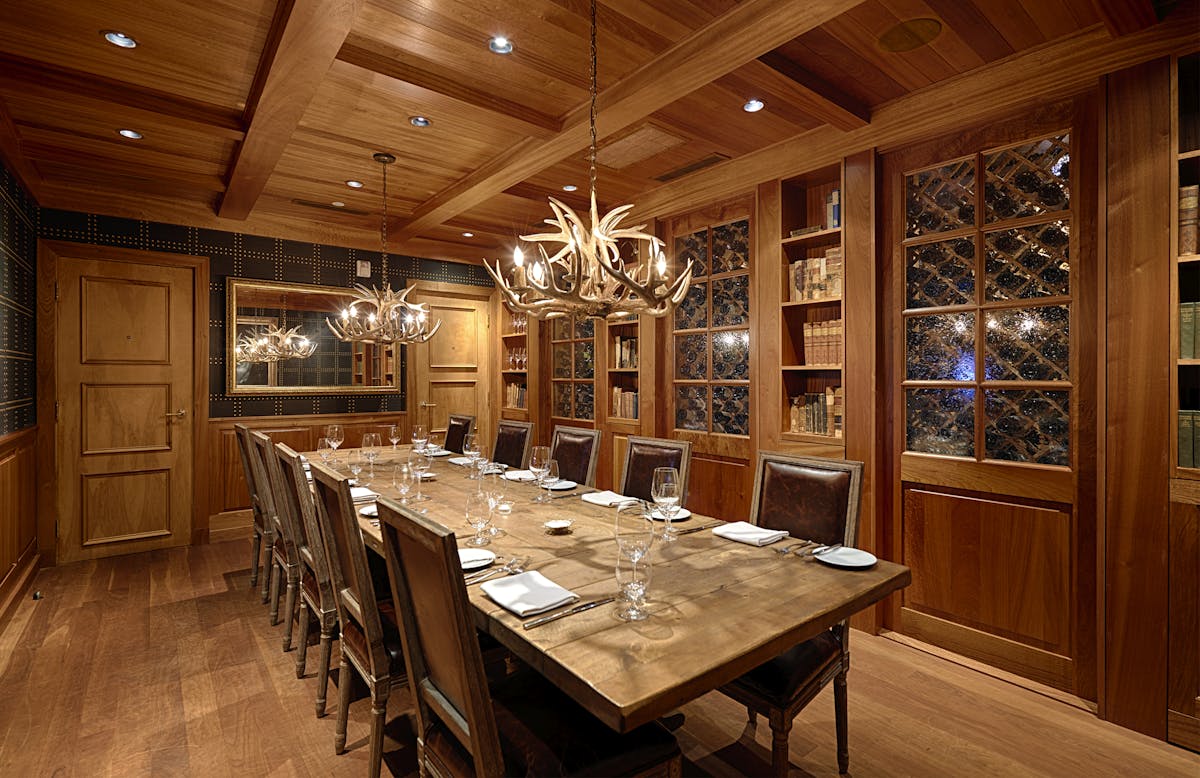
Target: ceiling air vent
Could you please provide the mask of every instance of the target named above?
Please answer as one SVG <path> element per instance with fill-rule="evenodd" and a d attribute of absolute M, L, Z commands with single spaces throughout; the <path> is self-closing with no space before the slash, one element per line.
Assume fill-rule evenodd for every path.
<path fill-rule="evenodd" d="M 625 135 L 605 142 L 597 149 L 597 163 L 610 169 L 621 170 L 684 144 L 686 140 L 655 125 L 647 123 Z"/>
<path fill-rule="evenodd" d="M 671 171 L 667 172 L 655 177 L 660 182 L 668 182 L 730 159 L 730 156 L 715 152 L 707 156 Z"/>
<path fill-rule="evenodd" d="M 321 209 L 338 213 L 359 216 L 365 216 L 370 215 L 369 212 L 348 207 L 337 207 L 327 203 L 311 201 L 300 199 L 292 199 L 291 202 L 296 205 L 313 208 Z"/>

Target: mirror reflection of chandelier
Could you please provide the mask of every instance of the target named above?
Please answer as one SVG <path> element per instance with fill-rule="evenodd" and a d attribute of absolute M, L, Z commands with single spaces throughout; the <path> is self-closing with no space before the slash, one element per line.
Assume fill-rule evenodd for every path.
<path fill-rule="evenodd" d="M 240 363 L 271 363 L 289 359 L 306 359 L 315 352 L 317 344 L 300 333 L 300 326 L 287 328 L 287 302 L 285 294 L 282 302 L 280 326 L 273 325 L 242 335 L 235 347 L 235 362 Z"/>
<path fill-rule="evenodd" d="M 336 319 L 326 319 L 328 327 L 340 341 L 356 343 L 387 344 L 423 343 L 429 340 L 441 326 L 441 320 L 431 320 L 427 305 L 409 302 L 406 297 L 414 290 L 411 286 L 398 291 L 393 290 L 388 279 L 387 228 L 387 166 L 397 161 L 391 153 L 377 152 L 372 157 L 381 164 L 383 173 L 383 204 L 381 224 L 382 268 L 383 289 L 358 285 L 353 287 L 356 293 Z"/>
<path fill-rule="evenodd" d="M 693 270 L 692 260 L 673 280 L 660 238 L 644 232 L 645 224 L 625 229 L 617 226 L 633 207 L 632 203 L 616 207 L 600 219 L 596 199 L 596 105 L 597 92 L 596 1 L 591 1 L 589 147 L 590 181 L 589 226 L 570 207 L 552 196 L 548 199 L 555 218 L 544 221 L 556 231 L 521 236 L 523 240 L 538 244 L 538 256 L 527 270 L 521 248 L 514 249 L 511 277 L 505 279 L 498 260 L 494 266 L 483 263 L 512 309 L 526 312 L 539 320 L 573 315 L 599 318 L 635 314 L 659 317 L 669 314 L 687 293 Z M 551 255 L 544 244 L 561 246 Z M 623 248 L 630 253 L 622 257 Z"/>

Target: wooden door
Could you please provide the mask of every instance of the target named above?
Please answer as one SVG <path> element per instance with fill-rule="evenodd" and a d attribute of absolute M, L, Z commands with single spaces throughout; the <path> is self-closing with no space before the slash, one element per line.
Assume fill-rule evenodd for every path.
<path fill-rule="evenodd" d="M 893 629 L 1094 701 L 1097 689 L 1096 442 L 1097 311 L 1095 102 L 1085 98 L 1038 108 L 1022 119 L 999 123 L 886 155 L 882 182 L 887 234 L 883 243 L 887 320 L 891 492 L 885 553 L 913 568 L 913 583 L 896 600 L 885 621 Z"/>
<path fill-rule="evenodd" d="M 58 492 L 58 562 L 137 552 L 189 543 L 193 505 L 194 280 L 191 268 L 74 257 L 63 253 L 57 260 L 57 345 L 56 364 Z"/>
<path fill-rule="evenodd" d="M 449 414 L 474 415 L 477 429 L 486 433 L 493 427 L 492 410 L 488 401 L 488 389 L 493 385 L 494 371 L 489 347 L 491 290 L 445 285 L 421 287 L 419 296 L 414 294 L 412 300 L 429 304 L 431 318 L 442 321 L 441 329 L 427 343 L 409 347 L 412 395 L 409 400 L 412 422 L 425 424 L 436 436 L 445 433 Z"/>

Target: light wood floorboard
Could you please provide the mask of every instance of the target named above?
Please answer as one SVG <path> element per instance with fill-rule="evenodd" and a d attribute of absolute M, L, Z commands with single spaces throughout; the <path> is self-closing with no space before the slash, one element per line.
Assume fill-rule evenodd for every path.
<path fill-rule="evenodd" d="M 319 720 L 313 714 L 316 650 L 310 651 L 310 670 L 302 681 L 294 677 L 294 655 L 280 652 L 280 627 L 273 627 L 248 582 L 248 542 L 241 540 L 80 563 L 41 571 L 33 586 L 44 598 L 22 602 L 0 637 L 0 775 L 100 775 L 291 776 L 362 775 L 366 769 L 369 703 L 363 698 L 352 705 L 347 754 L 333 753 L 335 691 L 330 690 L 329 716 Z M 1088 712 L 896 642 L 854 632 L 849 690 L 851 774 L 855 776 L 1200 776 L 1200 756 L 1103 722 Z M 744 709 L 717 693 L 683 707 L 685 722 L 677 733 L 686 757 L 685 775 L 761 775 L 768 771 L 770 730 L 761 718 L 755 730 L 746 727 Z M 793 776 L 836 776 L 832 692 L 828 689 L 797 718 L 791 737 Z M 392 696 L 386 762 L 394 775 L 412 774 L 414 754 L 404 712 L 409 698 L 400 691 Z"/>

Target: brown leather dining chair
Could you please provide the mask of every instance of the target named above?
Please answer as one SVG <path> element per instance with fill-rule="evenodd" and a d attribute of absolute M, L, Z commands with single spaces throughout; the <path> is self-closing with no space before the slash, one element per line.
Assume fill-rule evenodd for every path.
<path fill-rule="evenodd" d="M 550 447 L 550 458 L 558 462 L 560 478 L 571 480 L 585 486 L 594 486 L 596 465 L 599 453 L 600 431 L 598 430 L 567 426 L 555 426 Z"/>
<path fill-rule="evenodd" d="M 295 618 L 300 630 L 295 675 L 301 679 L 305 675 L 309 634 L 312 622 L 316 621 L 320 632 L 317 683 L 316 716 L 325 716 L 329 669 L 333 639 L 337 625 L 337 611 L 326 550 L 317 519 L 314 498 L 299 454 L 281 442 L 274 446 L 274 455 L 269 461 L 269 475 L 276 484 L 277 507 L 285 525 L 290 526 L 300 565 L 299 600 L 293 613 L 290 603 L 286 618 Z M 290 649 L 290 627 L 283 643 L 285 651 Z"/>
<path fill-rule="evenodd" d="M 445 449 L 459 454 L 463 453 L 463 448 L 466 436 L 474 429 L 475 416 L 451 414 L 448 419 L 444 445 Z"/>
<path fill-rule="evenodd" d="M 250 504 L 252 515 L 252 559 L 250 583 L 252 589 L 258 585 L 260 565 L 263 569 L 261 596 L 262 602 L 266 603 L 269 599 L 270 551 L 274 541 L 274 532 L 270 522 L 266 520 L 258 494 L 258 488 L 252 466 L 252 447 L 249 428 L 244 424 L 234 424 L 235 437 L 242 466 L 245 483 L 250 496 Z M 264 544 L 266 549 L 265 563 L 263 559 Z"/>
<path fill-rule="evenodd" d="M 685 441 L 634 436 L 629 435 L 618 493 L 624 496 L 652 502 L 652 488 L 655 469 L 661 467 L 674 467 L 678 470 L 681 493 L 681 507 L 686 503 L 690 466 L 691 442 Z"/>
<path fill-rule="evenodd" d="M 286 581 L 286 613 L 290 614 L 295 604 L 296 590 L 299 584 L 299 565 L 290 526 L 286 526 L 279 513 L 279 493 L 269 474 L 269 462 L 273 455 L 271 438 L 263 433 L 252 430 L 250 434 L 252 469 L 259 484 L 259 494 L 266 518 L 273 531 L 274 541 L 268 550 L 270 569 L 270 622 L 273 626 L 279 622 L 279 601 L 282 587 Z M 290 649 L 292 623 L 289 617 L 285 629 L 285 651 Z"/>
<path fill-rule="evenodd" d="M 392 687 L 407 684 L 396 612 L 391 602 L 378 599 L 355 507 L 351 501 L 349 480 L 319 462 L 310 462 L 316 494 L 317 513 L 327 550 L 340 627 L 340 660 L 338 682 L 338 708 L 334 750 L 339 754 L 344 753 L 352 683 L 351 668 L 361 676 L 368 686 L 372 704 L 372 726 L 370 738 L 369 774 L 374 778 L 380 775 L 386 707 Z"/>
<path fill-rule="evenodd" d="M 521 469 L 527 467 L 533 438 L 534 423 L 511 420 L 503 420 L 498 423 L 496 436 L 492 451 L 492 460 L 497 463 L 503 464 L 511 468 Z"/>
<path fill-rule="evenodd" d="M 674 737 L 657 721 L 622 735 L 612 730 L 535 672 L 526 668 L 488 685 L 452 530 L 385 498 L 379 504 L 384 547 L 396 610 L 400 614 L 405 657 L 410 675 L 417 718 L 419 771 L 421 775 L 494 777 L 511 775 L 680 776 L 681 755 Z"/>
<path fill-rule="evenodd" d="M 852 547 L 856 541 L 863 464 L 853 461 L 793 456 L 759 451 L 750 517 L 751 524 L 789 531 L 791 537 L 832 545 L 839 542 Z M 839 772 L 848 772 L 846 675 L 849 668 L 848 623 L 844 621 L 829 630 L 794 647 L 721 687 L 720 691 L 746 706 L 751 725 L 759 712 L 768 717 L 773 736 L 772 771 L 775 776 L 786 776 L 789 768 L 788 738 L 794 718 L 829 682 L 833 680 Z"/>

